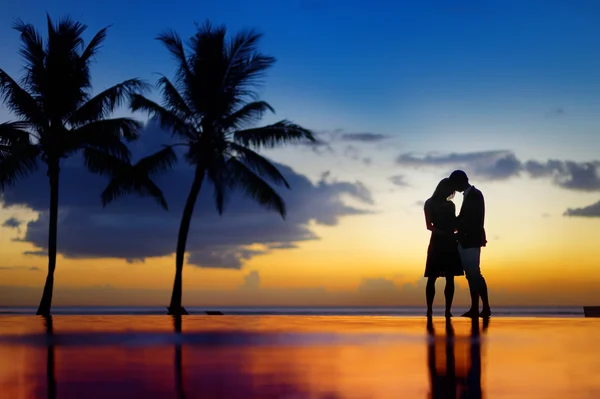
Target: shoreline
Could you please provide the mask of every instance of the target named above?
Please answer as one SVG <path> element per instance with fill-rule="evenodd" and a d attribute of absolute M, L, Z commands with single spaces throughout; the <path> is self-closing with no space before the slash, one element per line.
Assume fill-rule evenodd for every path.
<path fill-rule="evenodd" d="M 252 307 L 217 306 L 187 306 L 186 308 L 191 316 L 202 316 L 209 312 L 219 312 L 226 316 L 366 316 L 398 316 L 402 317 L 425 316 L 425 307 L 421 306 L 391 307 L 310 307 L 294 306 L 264 307 L 260 306 Z M 52 314 L 56 316 L 62 315 L 95 316 L 114 316 L 118 315 L 135 316 L 166 315 L 166 308 L 158 306 L 135 307 L 131 306 L 110 306 L 66 307 L 58 306 L 53 308 Z M 546 306 L 542 307 L 522 306 L 512 306 L 510 307 L 495 307 L 492 311 L 494 317 L 585 317 L 583 306 Z M 35 315 L 36 307 L 0 307 L 0 316 L 17 315 Z M 452 309 L 456 319 L 469 308 L 465 306 L 458 306 Z M 434 310 L 434 316 L 444 316 L 444 310 L 441 306 Z"/>

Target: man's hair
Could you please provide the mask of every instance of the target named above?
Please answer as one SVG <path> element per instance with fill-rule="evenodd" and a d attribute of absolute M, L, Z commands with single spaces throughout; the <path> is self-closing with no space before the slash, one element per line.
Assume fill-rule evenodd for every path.
<path fill-rule="evenodd" d="M 460 170 L 454 170 L 449 177 L 453 182 L 468 183 L 469 180 L 466 173 L 464 171 Z"/>

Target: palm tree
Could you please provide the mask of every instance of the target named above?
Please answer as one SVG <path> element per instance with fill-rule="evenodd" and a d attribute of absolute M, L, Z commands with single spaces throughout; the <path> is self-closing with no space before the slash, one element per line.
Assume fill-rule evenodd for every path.
<path fill-rule="evenodd" d="M 178 144 L 185 147 L 185 160 L 195 169 L 194 178 L 184 208 L 179 230 L 176 251 L 176 270 L 173 291 L 168 312 L 173 315 L 188 314 L 182 306 L 182 273 L 188 233 L 195 204 L 203 182 L 207 178 L 214 186 L 216 206 L 220 215 L 223 211 L 224 201 L 228 190 L 238 188 L 265 207 L 276 211 L 284 218 L 286 211 L 284 201 L 263 178 L 290 187 L 285 179 L 271 162 L 253 150 L 303 140 L 316 141 L 310 131 L 285 120 L 263 127 L 249 128 L 249 124 L 260 119 L 263 114 L 273 110 L 269 104 L 259 100 L 256 90 L 267 69 L 274 65 L 275 59 L 260 53 L 257 48 L 261 35 L 251 30 L 242 32 L 227 40 L 225 27 L 214 27 L 207 21 L 189 41 L 189 55 L 185 52 L 181 38 L 173 31 L 168 31 L 158 37 L 177 62 L 177 70 L 173 84 L 165 75 L 159 79 L 158 84 L 162 92 L 162 106 L 140 95 L 134 95 L 131 106 L 133 111 L 141 110 L 159 119 L 162 127 L 170 130 L 171 134 L 184 141 Z"/>
<path fill-rule="evenodd" d="M 17 21 L 13 27 L 20 33 L 22 45 L 20 52 L 25 64 L 24 74 L 19 84 L 0 68 L 0 95 L 4 103 L 19 121 L 2 124 L 0 130 L 0 189 L 13 184 L 35 171 L 40 162 L 46 165 L 50 186 L 48 257 L 48 272 L 41 301 L 37 311 L 37 315 L 50 315 L 51 308 L 57 249 L 57 233 L 60 167 L 62 160 L 86 149 L 84 156 L 99 152 L 108 154 L 125 162 L 129 160 L 129 151 L 124 142 L 137 139 L 140 123 L 130 118 L 109 118 L 113 111 L 132 94 L 142 91 L 146 85 L 138 79 L 127 80 L 103 91 L 92 97 L 91 86 L 90 65 L 106 36 L 107 28 L 100 30 L 85 47 L 82 37 L 86 26 L 67 17 L 55 23 L 47 16 L 48 36 L 45 45 L 40 34 L 32 25 Z"/>

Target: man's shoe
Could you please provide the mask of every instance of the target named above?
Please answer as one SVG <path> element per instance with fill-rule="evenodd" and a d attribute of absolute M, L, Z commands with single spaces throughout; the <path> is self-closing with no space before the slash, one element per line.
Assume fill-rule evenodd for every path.
<path fill-rule="evenodd" d="M 471 309 L 462 315 L 461 317 L 476 318 L 479 316 L 477 311 Z"/>

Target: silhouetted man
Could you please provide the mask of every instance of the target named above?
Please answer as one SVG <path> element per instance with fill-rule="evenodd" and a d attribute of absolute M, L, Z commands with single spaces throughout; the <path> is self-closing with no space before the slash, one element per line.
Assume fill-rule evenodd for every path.
<path fill-rule="evenodd" d="M 481 247 L 486 246 L 487 241 L 484 227 L 485 211 L 484 197 L 480 190 L 471 185 L 465 172 L 461 170 L 456 170 L 449 176 L 456 190 L 462 192 L 464 197 L 463 202 L 458 218 L 458 229 L 459 251 L 465 274 L 469 284 L 471 300 L 471 309 L 462 316 L 467 317 L 489 317 L 491 313 L 488 297 L 487 285 L 480 269 L 480 261 Z M 479 300 L 480 296 L 484 307 L 479 315 Z"/>

